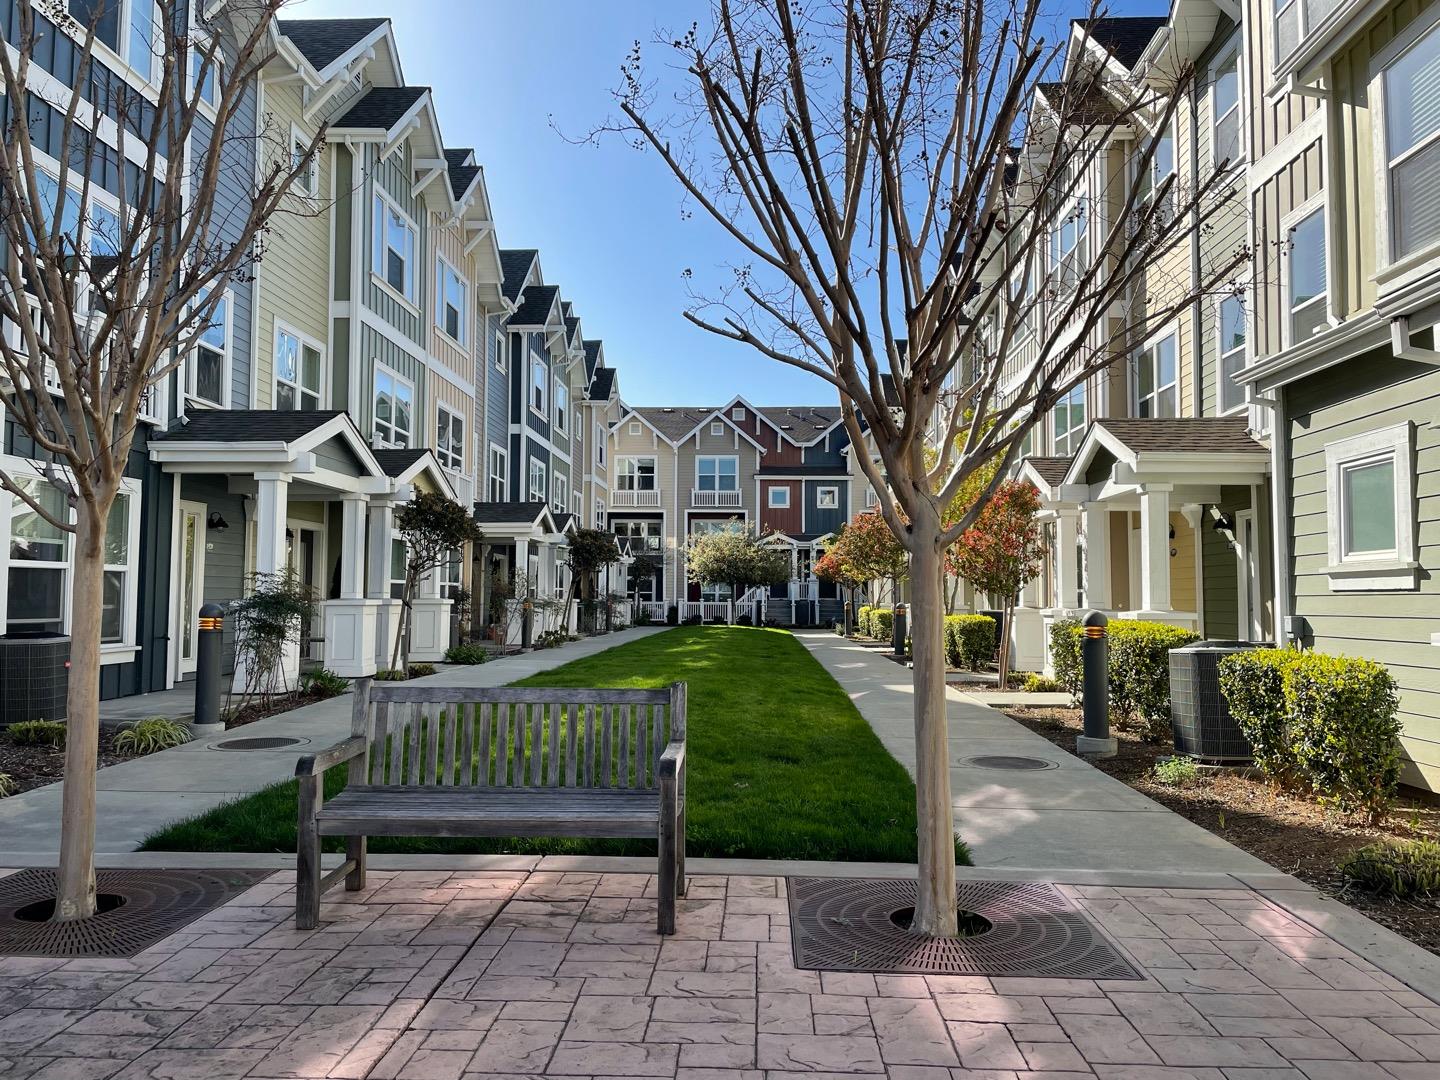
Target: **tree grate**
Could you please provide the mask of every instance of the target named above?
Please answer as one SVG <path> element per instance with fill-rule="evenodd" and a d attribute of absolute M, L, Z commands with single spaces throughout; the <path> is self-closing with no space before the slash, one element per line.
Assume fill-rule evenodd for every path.
<path fill-rule="evenodd" d="M 24 917 L 26 910 L 54 899 L 56 871 L 46 868 L 31 868 L 0 878 L 0 956 L 91 957 L 132 957 L 273 874 L 271 870 L 97 870 L 97 894 L 106 900 L 100 913 L 89 919 L 62 923 Z"/>
<path fill-rule="evenodd" d="M 982 917 L 972 922 L 989 928 L 966 937 L 939 939 L 919 935 L 897 925 L 896 916 L 916 903 L 916 881 L 903 879 L 877 879 L 787 878 L 794 961 L 799 968 L 825 971 L 1143 980 L 1145 976 L 1051 884 L 1024 882 L 968 881 L 957 885 L 958 909 Z"/>

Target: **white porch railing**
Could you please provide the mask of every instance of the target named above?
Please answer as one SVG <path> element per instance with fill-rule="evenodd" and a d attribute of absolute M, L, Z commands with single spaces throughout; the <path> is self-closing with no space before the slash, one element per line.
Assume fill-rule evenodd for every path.
<path fill-rule="evenodd" d="M 636 600 L 634 604 L 634 611 L 632 617 L 632 622 L 642 610 L 648 615 L 652 623 L 665 623 L 668 605 L 666 601 L 656 601 Z"/>
<path fill-rule="evenodd" d="M 738 508 L 742 505 L 740 490 L 708 490 L 692 489 L 691 505 L 695 507 Z"/>
<path fill-rule="evenodd" d="M 660 503 L 660 492 L 656 488 L 647 490 L 611 490 L 611 509 L 618 508 L 658 507 Z"/>
<path fill-rule="evenodd" d="M 680 604 L 682 620 L 698 615 L 703 622 L 719 621 L 729 623 L 732 618 L 732 606 L 730 601 L 684 601 Z"/>

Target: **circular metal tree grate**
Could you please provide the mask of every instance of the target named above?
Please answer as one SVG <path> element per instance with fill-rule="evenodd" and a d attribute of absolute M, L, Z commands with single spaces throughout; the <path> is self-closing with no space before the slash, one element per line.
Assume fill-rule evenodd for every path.
<path fill-rule="evenodd" d="M 1058 768 L 1057 763 L 1043 759 L 1022 756 L 1006 755 L 982 755 L 962 759 L 960 764 L 975 768 L 1014 771 L 1038 771 Z"/>
<path fill-rule="evenodd" d="M 908 912 L 916 901 L 916 882 L 903 879 L 789 878 L 788 889 L 795 963 L 799 968 L 838 971 L 1102 979 L 1144 979 L 1143 975 L 1052 886 L 1044 883 L 971 881 L 957 886 L 957 904 L 962 913 L 979 918 L 962 918 L 979 933 L 951 939 L 931 938 L 908 931 Z"/>
<path fill-rule="evenodd" d="M 295 737 L 273 736 L 271 737 L 248 737 L 229 739 L 211 745 L 210 749 L 229 751 L 251 751 L 279 749 L 303 744 L 309 740 Z"/>
<path fill-rule="evenodd" d="M 63 923 L 49 922 L 47 915 L 55 894 L 55 870 L 32 867 L 0 879 L 0 956 L 97 957 L 131 957 L 269 876 L 273 871 L 247 870 L 189 871 L 171 870 L 98 870 L 96 876 L 101 912 L 89 919 Z"/>

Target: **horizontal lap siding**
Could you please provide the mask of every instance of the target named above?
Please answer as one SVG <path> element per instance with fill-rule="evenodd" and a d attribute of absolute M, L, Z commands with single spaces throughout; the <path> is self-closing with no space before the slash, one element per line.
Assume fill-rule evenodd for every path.
<path fill-rule="evenodd" d="M 1371 658 L 1387 665 L 1400 688 L 1405 751 L 1416 767 L 1406 779 L 1434 788 L 1440 785 L 1440 650 L 1429 641 L 1440 630 L 1440 431 L 1432 423 L 1440 408 L 1440 370 L 1395 360 L 1384 351 L 1358 358 L 1290 388 L 1287 394 L 1291 447 L 1293 611 L 1306 619 L 1317 651 Z M 1413 424 L 1418 556 L 1421 566 L 1419 588 L 1400 592 L 1333 592 L 1324 566 L 1328 565 L 1325 443 L 1405 422 Z"/>

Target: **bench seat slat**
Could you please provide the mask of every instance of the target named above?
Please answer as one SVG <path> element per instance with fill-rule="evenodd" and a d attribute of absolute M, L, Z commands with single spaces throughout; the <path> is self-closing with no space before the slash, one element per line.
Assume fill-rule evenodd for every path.
<path fill-rule="evenodd" d="M 629 789 L 592 790 L 555 788 L 527 788 L 484 791 L 385 785 L 348 788 L 326 802 L 316 817 L 321 835 L 347 835 L 358 831 L 368 835 L 507 836 L 514 835 L 624 837 L 655 835 L 659 817 L 659 792 Z"/>

